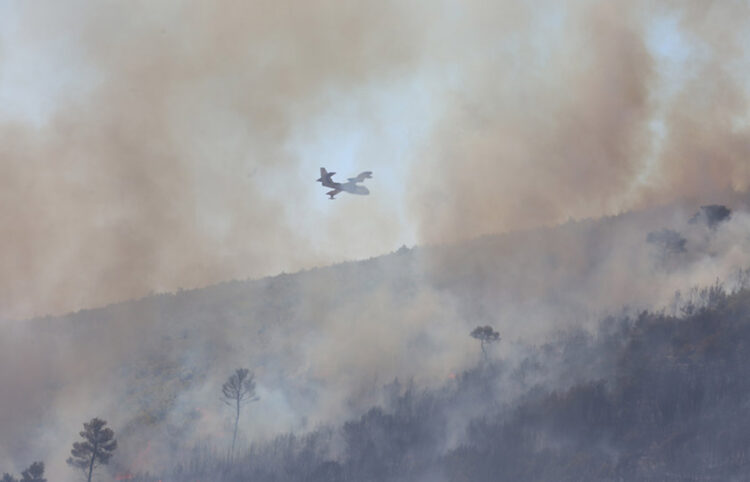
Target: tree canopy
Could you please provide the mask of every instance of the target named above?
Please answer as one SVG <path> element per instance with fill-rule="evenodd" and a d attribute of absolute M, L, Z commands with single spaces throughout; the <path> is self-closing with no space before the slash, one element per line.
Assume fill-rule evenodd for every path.
<path fill-rule="evenodd" d="M 476 339 L 479 339 L 483 355 L 486 360 L 487 354 L 485 347 L 485 343 L 492 343 L 500 340 L 500 335 L 490 326 L 481 326 L 475 328 L 469 335 Z"/>
<path fill-rule="evenodd" d="M 108 422 L 98 418 L 94 418 L 84 425 L 84 429 L 79 435 L 86 440 L 82 442 L 74 442 L 70 457 L 66 461 L 68 465 L 81 469 L 87 474 L 87 482 L 91 481 L 93 470 L 100 465 L 104 465 L 108 463 L 118 445 L 112 429 L 104 427 Z"/>

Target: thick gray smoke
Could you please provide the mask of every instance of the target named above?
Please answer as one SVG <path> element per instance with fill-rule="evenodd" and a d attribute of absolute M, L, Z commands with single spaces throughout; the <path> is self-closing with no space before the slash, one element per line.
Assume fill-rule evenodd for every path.
<path fill-rule="evenodd" d="M 78 2 L 17 5 L 16 43 L 7 47 L 41 52 L 31 65 L 54 61 L 54 44 L 66 44 L 71 69 L 78 69 L 78 82 L 62 93 L 48 120 L 40 126 L 28 126 L 14 119 L 3 119 L 0 128 L 1 219 L 0 290 L 3 316 L 18 318 L 37 314 L 58 313 L 161 292 L 309 266 L 323 258 L 296 229 L 291 215 L 300 216 L 299 202 L 308 192 L 307 183 L 297 183 L 300 159 L 287 148 L 292 134 L 326 108 L 330 91 L 344 92 L 399 72 L 415 62 L 416 17 L 406 16 L 396 4 L 360 5 L 343 8 L 336 2 L 202 2 L 110 3 Z M 390 224 L 381 222 L 372 230 L 387 238 Z M 359 216 L 381 220 L 375 208 Z M 277 171 L 286 179 L 280 187 L 274 181 Z"/>
<path fill-rule="evenodd" d="M 747 40 L 748 5 L 744 2 L 711 3 L 593 2 L 580 1 L 560 6 L 557 2 L 527 4 L 496 3 L 483 9 L 466 8 L 451 32 L 472 43 L 446 42 L 446 46 L 469 54 L 455 57 L 454 74 L 462 80 L 446 94 L 445 110 L 413 170 L 420 185 L 412 197 L 422 235 L 429 240 L 463 239 L 480 234 L 560 222 L 573 218 L 615 214 L 637 207 L 684 199 L 700 202 L 714 199 L 727 191 L 747 191 L 750 178 L 748 155 L 750 132 L 747 120 L 747 93 L 748 58 L 741 47 Z"/>
<path fill-rule="evenodd" d="M 231 283 L 56 318 L 3 323 L 0 341 L 0 470 L 18 470 L 43 458 L 55 480 L 73 480 L 64 460 L 81 423 L 95 416 L 106 418 L 122 440 L 118 463 L 126 470 L 156 470 L 194 443 L 218 444 L 228 427 L 217 389 L 234 367 L 254 368 L 261 398 L 241 426 L 243 443 L 356 415 L 382 397 L 377 387 L 398 377 L 436 386 L 478 361 L 480 347 L 467 335 L 476 325 L 493 325 L 504 337 L 498 355 L 513 363 L 515 342 L 536 343 L 558 328 L 592 325 L 601 316 L 623 309 L 668 308 L 675 291 L 729 279 L 736 268 L 750 266 L 750 220 L 743 196 L 750 184 L 750 130 L 746 115 L 748 59 L 742 48 L 750 16 L 745 2 L 570 2 L 566 3 L 470 2 L 437 5 L 433 2 L 188 2 L 17 4 L 16 48 L 68 44 L 79 83 L 65 89 L 48 120 L 33 126 L 8 117 L 0 125 L 0 311 L 5 319 L 65 312 L 145 295 L 322 264 L 351 245 L 382 247 L 399 239 L 401 229 L 375 194 L 362 204 L 335 205 L 337 215 L 314 226 L 329 235 L 311 241 L 307 227 L 307 161 L 288 144 L 341 98 L 405 81 L 420 85 L 431 106 L 422 132 L 408 143 L 405 205 L 397 207 L 429 247 L 377 259 L 246 283 Z M 702 204 L 728 203 L 735 212 L 716 227 L 688 222 Z M 633 210 L 640 212 L 603 220 L 570 222 L 559 228 L 530 228 Z M 394 127 L 363 111 L 364 124 L 380 134 Z M 504 230 L 510 234 L 445 245 Z M 674 240 L 685 249 L 665 250 L 662 239 Z M 660 44 L 676 37 L 677 45 L 661 53 Z"/>
<path fill-rule="evenodd" d="M 431 2 L 354 3 L 343 7 L 336 2 L 156 3 L 91 3 L 15 5 L 2 50 L 27 49 L 30 60 L 24 65 L 44 73 L 44 64 L 58 65 L 61 85 L 41 122 L 32 126 L 6 114 L 0 126 L 2 217 L 0 288 L 4 317 L 17 318 L 68 311 L 165 291 L 304 268 L 346 256 L 363 243 L 377 253 L 392 249 L 415 228 L 419 242 L 440 242 L 606 214 L 687 198 L 695 202 L 720 202 L 719 193 L 748 189 L 747 59 L 744 50 L 748 6 L 744 2 L 702 3 L 594 2 L 581 0 L 561 6 L 557 2 L 529 5 L 504 2 L 434 6 Z M 371 203 L 337 206 L 337 215 L 311 224 L 309 175 L 299 172 L 327 161 L 310 159 L 290 145 L 344 102 L 359 104 L 358 122 L 374 137 L 399 129 L 408 139 L 399 155 L 409 168 L 408 180 L 389 177 L 397 162 L 367 157 L 368 167 L 384 174 L 382 191 L 395 180 L 405 191 L 406 205 L 393 207 L 385 196 Z M 430 107 L 420 114 L 421 131 L 414 133 L 403 116 L 382 117 L 366 111 L 378 94 L 401 85 L 417 85 Z M 363 144 L 380 154 L 394 155 L 370 139 Z M 405 212 L 403 221 L 394 219 L 394 210 Z"/>

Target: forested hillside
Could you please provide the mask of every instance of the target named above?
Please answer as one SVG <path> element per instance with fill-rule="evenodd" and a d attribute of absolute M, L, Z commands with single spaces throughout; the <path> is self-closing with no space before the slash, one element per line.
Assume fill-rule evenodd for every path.
<path fill-rule="evenodd" d="M 739 474 L 742 470 L 742 408 L 747 398 L 744 370 L 750 253 L 750 218 L 743 203 L 730 208 L 670 206 L 600 219 L 479 238 L 451 245 L 404 248 L 383 256 L 256 280 L 232 281 L 198 290 L 162 294 L 64 316 L 2 322 L 0 344 L 1 423 L 0 472 L 20 473 L 34 461 L 44 461 L 49 480 L 74 480 L 77 474 L 64 463 L 83 422 L 99 416 L 113 429 L 119 445 L 106 469 L 111 477 L 120 479 L 155 474 L 156 480 L 484 480 L 632 479 Z M 241 418 L 221 401 L 223 383 L 240 367 L 253 372 L 252 402 L 241 407 Z M 486 344 L 470 334 L 483 326 L 498 336 Z M 23 365 L 13 356 L 23 346 Z"/>
<path fill-rule="evenodd" d="M 311 481 L 416 481 L 705 480 L 744 480 L 750 468 L 750 423 L 746 416 L 750 399 L 750 290 L 728 295 L 717 285 L 702 291 L 702 306 L 682 306 L 682 316 L 644 312 L 633 318 L 607 318 L 593 336 L 576 330 L 559 334 L 554 341 L 534 348 L 520 364 L 512 367 L 500 361 L 474 366 L 438 389 L 424 389 L 397 381 L 382 387 L 387 401 L 344 423 L 300 434 L 286 434 L 266 443 L 255 444 L 232 462 L 210 450 L 196 450 L 172 472 L 138 480 Z M 554 364 L 583 365 L 591 363 L 611 365 L 613 369 L 606 377 L 583 380 L 564 390 L 552 390 L 534 381 Z M 500 403 L 499 391 L 520 386 L 526 387 L 526 394 L 514 403 Z M 470 417 L 466 432 L 457 435 L 452 433 L 455 417 Z"/>

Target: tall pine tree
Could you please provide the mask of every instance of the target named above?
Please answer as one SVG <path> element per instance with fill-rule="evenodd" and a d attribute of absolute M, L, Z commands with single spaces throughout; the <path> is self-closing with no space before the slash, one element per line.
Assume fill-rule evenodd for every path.
<path fill-rule="evenodd" d="M 236 370 L 222 386 L 222 401 L 235 410 L 235 417 L 234 430 L 230 454 L 230 460 L 233 456 L 237 434 L 241 405 L 248 402 L 256 401 L 259 399 L 255 394 L 255 384 L 253 372 L 245 368 L 241 368 Z"/>
<path fill-rule="evenodd" d="M 117 442 L 114 438 L 114 432 L 109 428 L 105 428 L 107 422 L 98 418 L 94 418 L 89 422 L 84 424 L 84 429 L 79 435 L 86 440 L 82 442 L 74 442 L 70 457 L 66 461 L 68 465 L 81 469 L 87 474 L 87 482 L 91 482 L 93 471 L 97 466 L 107 464 L 117 446 Z"/>

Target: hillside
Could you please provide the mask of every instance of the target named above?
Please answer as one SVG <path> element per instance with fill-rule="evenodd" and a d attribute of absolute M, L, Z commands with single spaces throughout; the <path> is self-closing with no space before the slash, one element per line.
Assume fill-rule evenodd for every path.
<path fill-rule="evenodd" d="M 750 290 L 728 295 L 719 286 L 712 286 L 702 291 L 703 306 L 682 306 L 682 317 L 643 312 L 637 316 L 603 320 L 595 334 L 572 330 L 534 349 L 517 365 L 501 361 L 478 365 L 438 388 L 426 390 L 397 381 L 383 386 L 383 403 L 344 423 L 298 435 L 287 434 L 256 445 L 232 463 L 209 451 L 186 453 L 174 471 L 136 480 L 311 481 L 472 481 L 651 480 L 744 480 L 750 465 L 747 443 L 750 428 L 745 416 L 750 395 L 748 351 L 750 344 Z M 580 380 L 567 388 L 555 390 L 538 381 L 554 366 L 561 364 L 573 369 L 591 364 L 612 366 L 605 377 Z M 522 388 L 526 394 L 514 403 L 499 403 L 503 391 Z M 456 419 L 465 419 L 467 430 L 457 439 L 453 439 Z"/>
<path fill-rule="evenodd" d="M 63 463 L 82 422 L 96 415 L 109 421 L 121 441 L 111 473 L 167 472 L 176 461 L 189 461 L 196 447 L 222 451 L 231 430 L 230 414 L 218 400 L 221 384 L 234 369 L 243 365 L 256 371 L 260 401 L 250 407 L 240 426 L 241 449 L 264 450 L 281 433 L 298 433 L 290 448 L 314 435 L 323 460 L 340 464 L 339 470 L 354 470 L 355 446 L 361 424 L 417 425 L 409 417 L 433 421 L 437 409 L 450 412 L 447 426 L 419 431 L 417 446 L 429 440 L 422 462 L 408 469 L 410 474 L 433 468 L 448 477 L 469 460 L 478 472 L 468 480 L 482 480 L 482 457 L 493 460 L 508 456 L 487 436 L 519 429 L 530 445 L 512 444 L 530 462 L 549 443 L 569 456 L 567 446 L 531 429 L 569 416 L 553 414 L 571 400 L 570 410 L 583 410 L 576 397 L 600 396 L 596 411 L 606 429 L 604 439 L 636 437 L 618 432 L 623 423 L 619 397 L 640 389 L 638 383 L 656 383 L 646 376 L 627 386 L 625 374 L 636 373 L 629 351 L 637 350 L 637 330 L 673 330 L 691 326 L 698 312 L 677 323 L 686 307 L 710 308 L 708 317 L 725 316 L 694 287 L 713 285 L 718 277 L 729 292 L 741 290 L 747 282 L 743 268 L 750 265 L 750 218 L 741 204 L 726 218 L 712 224 L 709 211 L 675 206 L 466 241 L 455 245 L 402 249 L 390 255 L 258 280 L 229 282 L 199 290 L 159 295 L 59 317 L 4 323 L 0 352 L 3 407 L 0 471 L 19 471 L 33 460 L 45 459 L 51 473 L 73 475 Z M 481 356 L 477 342 L 467 334 L 477 325 L 492 325 L 504 338 L 493 350 L 491 367 L 477 365 Z M 621 460 L 600 459 L 602 475 L 623 470 Z M 404 474 L 398 462 L 391 473 L 368 475 L 373 481 Z M 744 291 L 729 298 L 728 306 L 743 306 Z M 327 433 L 317 427 L 330 429 L 331 450 L 318 440 Z M 394 421 L 394 403 L 410 413 Z M 23 362 L 14 357 L 17 346 L 24 346 Z M 518 477 L 534 480 L 522 465 Z M 402 388 L 387 391 L 397 378 Z M 667 364 L 638 355 L 646 363 Z M 566 442 L 587 436 L 571 434 Z M 652 356 L 666 352 L 657 345 Z M 638 316 L 644 310 L 657 314 Z"/>

